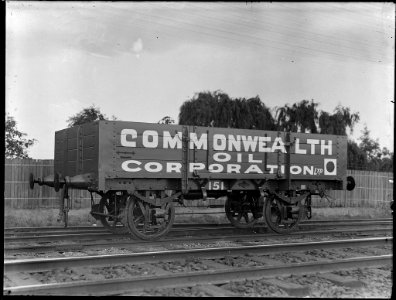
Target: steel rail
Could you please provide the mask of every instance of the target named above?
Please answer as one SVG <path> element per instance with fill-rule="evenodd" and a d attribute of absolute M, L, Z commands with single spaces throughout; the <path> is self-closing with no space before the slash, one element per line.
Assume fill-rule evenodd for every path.
<path fill-rule="evenodd" d="M 4 243 L 27 242 L 31 241 L 36 242 L 42 242 L 62 240 L 87 240 L 99 238 L 100 239 L 129 238 L 132 238 L 132 235 L 127 233 L 123 234 L 115 234 L 111 232 L 107 231 L 99 232 L 80 234 L 81 233 L 56 234 L 52 234 L 33 236 L 35 235 L 21 236 L 4 236 Z M 193 234 L 202 231 L 207 232 L 211 231 L 211 233 L 224 234 L 227 232 L 237 233 L 246 232 L 250 232 L 253 230 L 250 228 L 237 228 L 230 226 L 225 227 L 207 228 L 189 228 L 181 229 L 183 228 L 175 229 L 171 230 L 167 236 L 178 236 L 182 235 L 184 236 Z"/>
<path fill-rule="evenodd" d="M 38 241 L 43 240 L 47 241 L 51 240 L 64 239 L 73 240 L 78 239 L 78 235 L 84 235 L 85 239 L 95 238 L 99 235 L 103 236 L 107 236 L 110 238 L 120 236 L 128 237 L 128 234 L 120 234 L 120 235 L 112 233 L 104 229 L 99 230 L 95 229 L 88 231 L 76 232 L 70 231 L 66 233 L 63 231 L 46 232 L 48 231 L 39 232 L 19 233 L 16 234 L 6 233 L 4 237 L 4 242 L 16 242 L 19 240 L 26 242 L 27 241 Z M 187 232 L 201 231 L 202 230 L 206 231 L 210 230 L 215 231 L 219 230 L 226 231 L 241 232 L 252 229 L 248 228 L 238 228 L 234 227 L 230 224 L 226 224 L 225 226 L 223 225 L 191 227 L 183 228 L 184 227 L 174 228 L 170 231 L 170 234 L 176 234 L 181 231 L 184 235 Z M 392 222 L 382 221 L 381 222 L 359 223 L 317 224 L 300 224 L 299 229 L 310 228 L 316 225 L 320 227 L 353 226 L 369 225 L 382 226 L 392 225 Z M 257 230 L 266 228 L 265 224 L 253 227 Z"/>
<path fill-rule="evenodd" d="M 292 274 L 297 274 L 322 273 L 336 270 L 387 265 L 392 262 L 392 255 L 383 255 L 379 256 L 374 256 L 342 259 L 337 261 L 325 262 L 302 263 L 286 265 L 276 265 L 259 267 L 227 268 L 219 270 L 199 271 L 177 274 L 173 274 L 157 276 L 141 276 L 133 278 L 123 279 L 116 279 L 96 281 L 85 281 L 39 285 L 12 287 L 3 289 L 4 295 L 89 295 L 117 295 L 128 292 L 139 291 L 146 289 L 170 288 L 190 286 L 194 286 L 198 284 L 222 284 L 231 281 L 239 281 L 250 279 L 272 278 L 275 276 L 284 276 Z"/>
<path fill-rule="evenodd" d="M 104 227 L 100 225 L 96 226 L 77 226 L 63 227 L 59 226 L 37 227 L 14 227 L 4 228 L 4 234 L 19 233 L 27 232 L 50 231 L 60 231 L 91 230 L 104 230 Z M 394 222 L 392 218 L 383 218 L 379 219 L 362 219 L 332 220 L 305 220 L 300 223 L 301 226 L 303 224 L 316 225 L 331 223 L 333 224 L 342 223 L 356 223 L 354 222 L 374 223 L 378 222 L 386 224 L 390 222 Z M 212 227 L 221 226 L 219 227 L 228 226 L 233 226 L 229 223 L 222 223 L 218 224 L 208 223 L 174 223 L 173 226 L 174 228 L 183 227 Z"/>
<path fill-rule="evenodd" d="M 386 225 L 391 224 L 394 222 L 391 220 L 384 220 L 378 221 L 380 220 L 372 221 L 367 221 L 369 220 L 364 221 L 360 221 L 350 220 L 348 221 L 342 220 L 334 222 L 326 221 L 319 222 L 321 221 L 319 221 L 301 222 L 301 223 L 297 225 L 302 227 L 311 226 L 358 226 L 362 224 L 379 225 Z"/>
<path fill-rule="evenodd" d="M 228 255 L 261 254 L 275 252 L 281 252 L 305 250 L 350 247 L 384 245 L 389 243 L 393 243 L 393 237 L 380 237 L 374 238 L 344 240 L 313 242 L 281 244 L 260 245 L 229 247 L 213 248 L 173 250 L 126 254 L 101 255 L 93 256 L 71 257 L 36 259 L 23 259 L 4 261 L 4 272 L 43 270 L 63 267 L 90 266 L 95 265 L 118 264 L 132 263 L 155 262 L 163 260 L 176 260 L 184 257 L 195 258 L 210 258 Z"/>
<path fill-rule="evenodd" d="M 60 233 L 56 233 L 52 234 L 48 232 L 45 232 L 45 235 L 35 235 L 35 233 L 24 235 L 6 235 L 3 240 L 9 242 L 14 242 L 19 240 L 24 242 L 29 241 L 38 241 L 43 240 L 45 241 L 63 239 L 69 239 L 73 240 L 79 237 L 82 237 L 86 239 L 95 238 L 99 236 L 111 238 L 116 237 L 131 237 L 131 235 L 127 233 L 123 234 L 115 234 L 107 230 L 102 230 L 98 231 L 96 230 L 92 232 L 87 232 L 79 233 L 81 232 Z M 184 235 L 189 232 L 206 231 L 225 231 L 242 232 L 250 229 L 247 228 L 236 228 L 231 225 L 230 226 L 220 227 L 221 226 L 211 227 L 206 227 L 184 228 L 174 228 L 170 231 L 170 235 L 176 235 L 180 233 Z"/>
<path fill-rule="evenodd" d="M 274 233 L 252 233 L 250 232 L 246 234 L 232 235 L 223 235 L 219 240 L 219 237 L 195 236 L 187 236 L 168 238 L 156 241 L 138 240 L 133 240 L 131 237 L 126 240 L 112 240 L 107 242 L 99 241 L 80 241 L 80 243 L 73 244 L 39 245 L 25 245 L 21 246 L 17 245 L 5 245 L 4 249 L 7 254 L 12 253 L 18 253 L 26 251 L 34 252 L 49 251 L 57 251 L 80 250 L 108 246 L 115 247 L 132 246 L 147 244 L 153 245 L 164 244 L 169 244 L 173 242 L 183 242 L 187 241 L 192 242 L 205 242 L 209 243 L 215 241 L 246 242 L 252 241 L 254 239 L 273 237 L 277 237 L 281 238 L 285 236 Z M 385 232 L 392 232 L 394 228 L 382 228 L 378 229 L 372 228 L 360 228 L 359 230 L 353 229 L 340 229 L 320 231 L 321 230 L 311 231 L 301 231 L 293 232 L 288 235 L 296 236 L 309 234 L 310 235 L 316 235 L 342 233 L 353 234 L 365 233 L 372 234 L 378 233 L 382 234 Z"/>
<path fill-rule="evenodd" d="M 85 234 L 75 233 L 54 235 L 32 236 L 4 237 L 4 244 L 14 243 L 39 242 L 74 241 L 79 241 L 79 242 L 95 240 L 107 240 L 122 239 L 139 243 L 144 241 L 134 239 L 134 237 L 128 233 L 122 234 L 116 234 L 106 231 L 105 232 L 101 232 Z M 258 233 L 264 231 L 268 234 L 273 234 L 268 232 L 267 228 L 264 227 L 260 228 L 256 227 L 254 228 L 241 228 L 229 227 L 225 228 L 220 228 L 206 229 L 198 228 L 172 231 L 162 239 L 166 239 L 170 237 L 187 237 L 191 238 L 195 235 L 199 235 L 202 230 L 206 236 L 211 235 L 215 237 L 220 235 L 222 236 L 226 234 L 240 235 L 244 233 L 248 234 L 254 231 Z M 326 229 L 326 232 L 348 232 L 348 229 L 344 228 L 342 229 Z M 311 232 L 308 227 L 305 231 L 295 231 L 288 234 L 297 235 Z M 383 227 L 378 230 L 388 231 L 393 229 L 393 227 Z M 363 230 L 361 228 L 350 230 L 350 232 Z"/>
<path fill-rule="evenodd" d="M 24 238 L 28 239 L 30 237 L 50 236 L 55 235 L 65 235 L 65 236 L 77 234 L 91 234 L 104 233 L 108 234 L 109 233 L 114 234 L 102 227 L 99 229 L 84 230 L 66 231 L 59 230 L 49 231 L 24 232 L 12 233 L 9 232 L 4 235 L 7 238 Z M 230 223 L 222 226 L 217 225 L 205 226 L 187 226 L 183 228 L 181 227 L 172 228 L 171 231 L 176 232 L 182 231 L 183 232 L 187 230 L 189 231 L 210 230 L 217 230 L 224 229 L 222 230 L 235 229 L 239 229 L 234 227 Z M 264 227 L 263 225 L 259 227 Z"/>
<path fill-rule="evenodd" d="M 37 236 L 31 236 L 33 235 L 26 236 L 8 237 L 4 237 L 4 243 L 15 242 L 27 242 L 29 241 L 38 242 L 62 240 L 81 240 L 82 238 L 86 239 L 99 238 L 103 239 L 107 238 L 111 238 L 120 236 L 128 236 L 126 235 L 120 235 L 114 234 L 110 232 L 94 232 L 96 233 L 82 234 L 78 233 L 62 234 L 53 234 Z"/>

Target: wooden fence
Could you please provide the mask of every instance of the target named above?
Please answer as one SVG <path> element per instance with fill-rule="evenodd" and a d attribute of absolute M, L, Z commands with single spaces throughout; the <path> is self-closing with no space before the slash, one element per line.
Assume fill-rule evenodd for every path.
<path fill-rule="evenodd" d="M 5 159 L 4 208 L 24 209 L 47 208 L 58 208 L 59 191 L 57 194 L 52 187 L 35 185 L 33 191 L 29 187 L 29 174 L 32 172 L 35 178 L 42 178 L 53 173 L 53 160 L 13 159 Z M 368 207 L 372 208 L 389 207 L 390 202 L 393 198 L 393 183 L 389 183 L 389 179 L 393 179 L 393 173 L 365 171 L 348 170 L 348 174 L 354 177 L 356 184 L 354 191 L 330 191 L 328 199 L 313 196 L 312 207 Z M 86 208 L 90 206 L 90 193 L 86 191 L 72 189 L 69 194 L 72 200 L 72 209 Z M 192 205 L 197 206 L 206 206 L 209 204 L 202 201 L 191 201 Z M 94 194 L 95 201 L 99 199 L 98 195 Z"/>
<path fill-rule="evenodd" d="M 379 208 L 390 208 L 390 203 L 393 198 L 393 184 L 388 180 L 393 179 L 393 173 L 389 172 L 379 172 L 355 170 L 347 170 L 347 175 L 352 176 L 355 180 L 356 185 L 353 191 L 339 190 L 330 191 L 328 199 L 317 196 L 313 196 L 312 207 L 356 207 Z"/>
<path fill-rule="evenodd" d="M 36 183 L 33 190 L 29 188 L 29 174 L 32 173 L 36 179 L 38 178 L 42 178 L 53 173 L 53 160 L 14 159 L 5 159 L 5 173 L 4 192 L 5 208 L 25 209 L 48 208 L 58 208 L 59 206 L 58 202 L 61 191 L 55 192 L 54 187 L 40 186 Z M 76 209 L 90 207 L 90 201 L 91 197 L 89 191 L 81 190 L 69 189 L 69 195 L 72 200 L 72 209 Z M 94 194 L 94 199 L 100 199 L 98 195 Z"/>

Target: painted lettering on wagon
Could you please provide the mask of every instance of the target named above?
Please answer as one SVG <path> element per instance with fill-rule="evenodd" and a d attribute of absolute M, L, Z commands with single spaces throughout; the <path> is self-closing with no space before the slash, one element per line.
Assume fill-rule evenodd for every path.
<path fill-rule="evenodd" d="M 121 166 L 124 171 L 134 173 L 144 171 L 151 173 L 157 173 L 161 172 L 172 173 L 181 173 L 182 164 L 179 162 L 143 162 L 136 160 L 125 160 Z M 243 166 L 239 164 L 228 164 L 224 165 L 215 163 L 208 166 L 208 171 L 211 173 L 226 173 L 233 174 L 231 173 L 242 174 L 265 174 L 262 166 L 256 164 L 252 164 L 247 167 L 243 168 Z M 293 175 L 311 175 L 315 176 L 324 175 L 336 175 L 336 169 L 335 165 L 336 161 L 334 158 L 333 162 L 324 164 L 324 168 L 318 168 L 314 166 L 298 165 L 290 165 L 290 173 Z M 206 165 L 203 163 L 189 163 L 189 172 L 192 172 L 206 169 Z M 269 174 L 277 173 L 278 165 L 269 165 L 267 167 Z M 280 170 L 281 174 L 285 174 L 285 165 L 282 164 Z"/>
<path fill-rule="evenodd" d="M 280 151 L 286 154 L 286 149 L 285 144 L 281 137 L 275 137 L 271 146 L 271 137 L 267 136 L 235 135 L 214 134 L 212 148 L 216 151 L 258 152 L 275 152 Z M 152 130 L 144 130 L 142 133 L 142 145 L 146 148 L 182 149 L 182 133 L 178 132 L 173 135 L 168 131 L 163 131 L 162 138 L 162 145 L 160 142 L 158 131 Z M 295 154 L 328 155 L 332 156 L 332 140 L 314 139 L 306 139 L 304 147 L 300 140 L 296 137 L 295 144 Z M 199 136 L 194 132 L 189 132 L 189 149 L 208 150 L 208 141 L 207 134 L 203 133 Z M 134 129 L 123 129 L 121 132 L 121 145 L 125 147 L 136 147 L 136 141 L 139 133 Z M 316 149 L 315 145 L 319 145 L 320 149 L 320 153 L 316 153 Z"/>
<path fill-rule="evenodd" d="M 212 154 L 212 158 L 216 162 L 207 166 L 203 163 L 199 162 L 189 163 L 189 172 L 207 169 L 210 173 L 242 173 L 247 174 L 251 173 L 260 174 L 264 174 L 263 165 L 263 160 L 255 158 L 253 153 L 268 152 L 274 153 L 279 151 L 283 153 L 287 152 L 284 142 L 281 137 L 275 137 L 273 141 L 271 137 L 267 136 L 248 135 L 218 134 L 213 135 L 212 145 L 208 145 L 208 138 L 207 133 L 198 134 L 194 132 L 189 132 L 189 149 L 206 150 L 210 147 L 215 151 L 225 151 L 236 152 L 236 161 L 232 161 L 230 153 L 224 152 L 216 152 Z M 141 145 L 145 148 L 182 149 L 182 132 L 177 132 L 173 135 L 168 131 L 163 131 L 161 137 L 157 130 L 144 130 L 141 134 Z M 135 160 L 128 160 L 123 162 L 121 166 L 124 171 L 131 172 L 137 172 L 144 171 L 152 173 L 160 172 L 173 173 L 181 173 L 181 162 L 143 162 Z M 316 139 L 307 139 L 302 142 L 296 137 L 294 145 L 294 153 L 308 155 L 321 155 L 332 156 L 332 140 Z M 336 175 L 337 159 L 324 159 L 323 169 L 316 166 L 298 165 L 290 165 L 290 174 L 317 175 Z M 134 129 L 121 129 L 120 142 L 123 147 L 137 147 L 138 132 Z M 267 165 L 270 174 L 277 172 L 278 165 Z M 284 173 L 284 164 L 281 167 L 281 173 Z M 242 162 L 246 162 L 250 164 L 241 165 Z M 243 154 L 243 152 L 254 152 L 247 154 Z"/>

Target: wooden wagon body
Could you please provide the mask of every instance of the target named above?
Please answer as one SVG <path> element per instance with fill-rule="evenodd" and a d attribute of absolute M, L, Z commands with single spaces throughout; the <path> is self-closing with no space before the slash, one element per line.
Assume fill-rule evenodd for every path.
<path fill-rule="evenodd" d="M 346 185 L 347 147 L 347 138 L 343 136 L 297 133 L 239 129 L 156 124 L 116 121 L 99 121 L 59 131 L 55 133 L 55 157 L 54 172 L 68 177 L 83 176 L 87 184 L 75 186 L 97 191 L 118 190 L 161 190 L 174 189 L 186 192 L 203 189 L 213 190 L 257 189 L 255 182 L 264 181 L 282 190 L 307 188 L 310 184 L 319 182 L 332 189 L 344 189 Z"/>
<path fill-rule="evenodd" d="M 262 216 L 271 231 L 286 233 L 294 229 L 303 217 L 311 218 L 311 195 L 325 196 L 328 189 L 354 189 L 354 179 L 347 176 L 347 137 L 342 136 L 225 128 L 176 125 L 168 125 L 118 121 L 97 121 L 55 132 L 54 173 L 41 179 L 30 178 L 31 189 L 36 183 L 53 186 L 57 192 L 61 189 L 60 210 L 66 221 L 69 202 L 68 189 L 85 189 L 101 196 L 100 202 L 96 204 L 92 196 L 92 215 L 115 233 L 126 229 L 136 237 L 146 239 L 154 239 L 162 236 L 170 230 L 174 219 L 174 201 L 183 204 L 185 199 L 205 199 L 209 197 L 226 197 L 225 210 L 228 219 L 235 227 L 252 227 Z"/>

